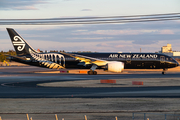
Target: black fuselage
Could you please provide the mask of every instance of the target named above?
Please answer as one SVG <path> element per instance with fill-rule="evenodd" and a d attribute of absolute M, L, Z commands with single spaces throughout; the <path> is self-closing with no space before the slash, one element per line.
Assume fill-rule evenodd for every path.
<path fill-rule="evenodd" d="M 109 61 L 119 61 L 124 63 L 124 68 L 127 69 L 158 69 L 171 68 L 175 67 L 179 65 L 177 61 L 173 58 L 164 54 L 154 53 L 75 53 L 77 54 L 90 57 L 96 58 Z M 79 63 L 79 61 L 75 60 L 75 59 L 68 56 L 65 56 L 66 60 L 66 67 L 73 67 L 75 68 L 83 64 L 78 65 Z"/>
<path fill-rule="evenodd" d="M 74 53 L 72 54 L 76 54 L 90 57 L 108 61 L 116 61 L 123 62 L 124 64 L 124 69 L 164 69 L 171 68 L 175 67 L 179 65 L 177 61 L 173 58 L 164 54 L 156 53 Z M 45 55 L 44 59 L 63 65 L 66 68 L 89 68 L 93 65 L 85 65 L 85 63 L 79 61 L 72 57 L 65 55 L 62 53 L 39 53 L 39 55 Z M 33 65 L 40 66 L 40 64 L 38 61 L 34 60 L 27 61 L 23 60 L 19 60 L 16 58 L 12 59 L 12 60 L 23 63 Z M 60 58 L 57 59 L 55 55 L 60 54 L 64 56 L 64 58 L 63 60 Z M 103 68 L 103 66 L 102 66 L 98 68 Z M 50 55 L 53 57 L 48 57 Z M 29 57 L 31 56 L 27 56 L 25 57 Z"/>
<path fill-rule="evenodd" d="M 67 53 L 63 52 L 59 53 L 40 53 L 32 48 L 15 30 L 11 28 L 7 28 L 7 30 L 11 39 L 12 43 L 17 54 L 17 56 L 13 56 L 9 55 L 10 56 L 12 60 L 23 63 L 31 65 L 33 65 L 50 68 L 54 69 L 69 68 L 90 68 L 93 73 L 96 68 L 101 68 L 106 69 L 107 67 L 109 71 L 116 71 L 120 72 L 123 69 L 164 69 L 171 68 L 175 67 L 179 65 L 177 61 L 171 57 L 164 54 L 154 53 Z M 109 61 L 113 61 L 114 62 L 109 62 Z"/>

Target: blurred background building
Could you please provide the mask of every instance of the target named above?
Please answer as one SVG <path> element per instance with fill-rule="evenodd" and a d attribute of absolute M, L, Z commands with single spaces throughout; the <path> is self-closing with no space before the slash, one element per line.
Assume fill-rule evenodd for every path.
<path fill-rule="evenodd" d="M 176 58 L 180 58 L 180 51 L 173 51 L 172 48 L 171 44 L 167 44 L 167 46 L 165 46 L 161 47 L 161 51 L 158 52 L 161 53 L 171 56 L 172 56 Z"/>

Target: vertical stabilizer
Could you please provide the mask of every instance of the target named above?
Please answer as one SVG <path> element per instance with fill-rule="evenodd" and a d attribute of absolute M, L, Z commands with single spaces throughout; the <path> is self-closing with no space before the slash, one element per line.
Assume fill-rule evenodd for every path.
<path fill-rule="evenodd" d="M 18 56 L 25 55 L 29 55 L 30 54 L 30 50 L 36 53 L 39 53 L 31 47 L 14 29 L 10 28 L 7 28 L 7 30 L 11 39 L 13 45 L 16 52 Z"/>

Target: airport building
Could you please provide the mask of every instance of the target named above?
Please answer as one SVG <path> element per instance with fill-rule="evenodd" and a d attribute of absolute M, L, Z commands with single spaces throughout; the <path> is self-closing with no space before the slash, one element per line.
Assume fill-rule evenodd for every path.
<path fill-rule="evenodd" d="M 167 46 L 165 46 L 161 47 L 161 53 L 173 53 L 172 49 L 171 44 L 167 44 Z"/>
<path fill-rule="evenodd" d="M 161 53 L 165 54 L 169 56 L 172 56 L 176 58 L 180 58 L 180 51 L 172 51 L 172 47 L 171 44 L 167 44 L 167 46 L 165 46 L 161 47 L 161 51 L 158 52 Z"/>

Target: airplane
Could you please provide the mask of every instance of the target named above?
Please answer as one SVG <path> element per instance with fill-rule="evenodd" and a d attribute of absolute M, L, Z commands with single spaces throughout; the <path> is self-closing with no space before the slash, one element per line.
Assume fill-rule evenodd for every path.
<path fill-rule="evenodd" d="M 165 74 L 165 71 L 169 68 L 171 68 L 179 66 L 178 62 L 173 58 L 167 55 L 159 53 L 83 53 L 57 52 L 50 52 L 46 53 L 37 51 L 32 48 L 14 29 L 10 28 L 6 28 L 8 32 L 13 45 L 15 50 L 17 54 L 17 56 L 7 55 L 12 61 L 14 61 L 26 64 L 31 65 L 50 68 L 53 69 L 77 68 L 86 68 L 90 69 L 87 73 L 90 75 L 96 75 L 97 73 L 96 69 L 102 69 L 113 72 L 123 72 L 124 69 L 163 69 L 162 74 Z"/>

